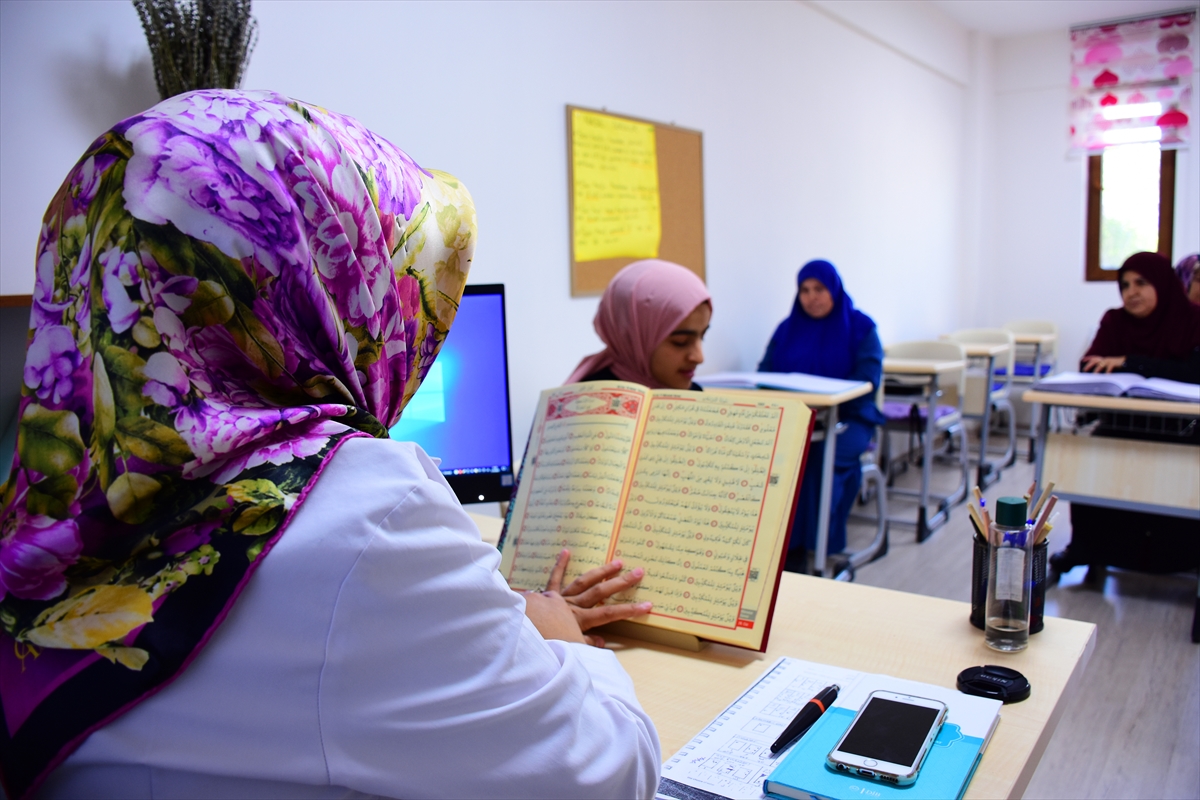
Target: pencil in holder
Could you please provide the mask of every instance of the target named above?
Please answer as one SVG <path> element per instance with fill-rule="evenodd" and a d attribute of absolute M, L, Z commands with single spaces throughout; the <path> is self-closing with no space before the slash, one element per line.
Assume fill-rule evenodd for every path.
<path fill-rule="evenodd" d="M 977 535 L 973 536 L 973 547 L 970 624 L 981 630 L 985 630 L 985 618 L 988 576 L 988 543 L 982 536 Z M 1029 631 L 1031 635 L 1041 631 L 1044 627 L 1045 592 L 1047 585 L 1048 541 L 1044 540 L 1034 546 L 1032 551 L 1030 616 Z"/>

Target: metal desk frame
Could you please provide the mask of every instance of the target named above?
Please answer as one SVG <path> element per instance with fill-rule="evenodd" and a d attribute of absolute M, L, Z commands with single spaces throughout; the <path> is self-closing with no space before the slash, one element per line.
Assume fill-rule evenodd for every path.
<path fill-rule="evenodd" d="M 837 434 L 845 425 L 838 420 L 838 405 L 874 391 L 870 382 L 863 382 L 853 388 L 833 394 L 824 394 L 766 389 L 735 389 L 720 387 L 708 387 L 707 392 L 734 393 L 774 394 L 800 400 L 819 414 L 824 426 L 824 431 L 814 430 L 812 441 L 825 441 L 822 466 L 822 481 L 819 495 L 817 548 L 814 557 L 814 575 L 822 578 L 828 571 L 828 549 L 829 521 L 831 513 L 831 498 Z"/>
<path fill-rule="evenodd" d="M 937 399 L 943 395 L 939 385 L 939 375 L 944 372 L 966 368 L 965 360 L 939 361 L 927 359 L 895 359 L 884 357 L 883 372 L 886 392 L 887 376 L 925 377 L 926 431 L 925 453 L 922 462 L 921 488 L 918 494 L 919 500 L 918 516 L 916 521 L 889 517 L 889 522 L 916 526 L 918 542 L 923 542 L 936 530 L 948 521 L 950 508 L 967 496 L 967 487 L 963 487 L 961 491 L 944 498 L 938 511 L 930 517 L 927 508 L 930 496 L 929 488 L 931 476 L 932 445 L 936 431 L 936 415 Z M 908 494 L 906 490 L 891 489 L 896 494 Z"/>

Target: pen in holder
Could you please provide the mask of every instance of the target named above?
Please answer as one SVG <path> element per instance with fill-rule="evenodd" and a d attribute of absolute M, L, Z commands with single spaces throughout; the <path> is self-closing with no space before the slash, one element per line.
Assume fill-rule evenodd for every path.
<path fill-rule="evenodd" d="M 973 551 L 970 624 L 981 630 L 985 630 L 985 614 L 988 578 L 988 545 L 986 539 L 977 532 L 973 538 Z M 1048 558 L 1048 542 L 1044 539 L 1033 547 L 1032 556 L 1032 576 L 1031 605 L 1029 631 L 1031 635 L 1040 632 L 1044 626 L 1045 593 Z"/>

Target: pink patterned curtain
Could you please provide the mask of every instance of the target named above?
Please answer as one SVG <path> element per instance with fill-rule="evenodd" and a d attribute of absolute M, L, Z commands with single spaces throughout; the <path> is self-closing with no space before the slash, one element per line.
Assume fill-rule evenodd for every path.
<path fill-rule="evenodd" d="M 1072 63 L 1070 117 L 1071 145 L 1073 152 L 1098 152 L 1109 146 L 1139 142 L 1160 142 L 1164 149 L 1186 147 L 1190 137 L 1188 112 L 1192 109 L 1193 71 L 1196 58 L 1197 12 L 1191 11 L 1164 16 L 1072 29 Z"/>

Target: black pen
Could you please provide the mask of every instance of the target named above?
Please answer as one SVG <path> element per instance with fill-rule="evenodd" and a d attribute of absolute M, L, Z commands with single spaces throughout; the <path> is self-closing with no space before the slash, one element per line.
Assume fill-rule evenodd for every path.
<path fill-rule="evenodd" d="M 839 686 L 835 684 L 824 689 L 809 701 L 803 707 L 770 748 L 771 754 L 776 754 L 790 745 L 796 740 L 805 734 L 836 699 L 840 690 Z"/>

